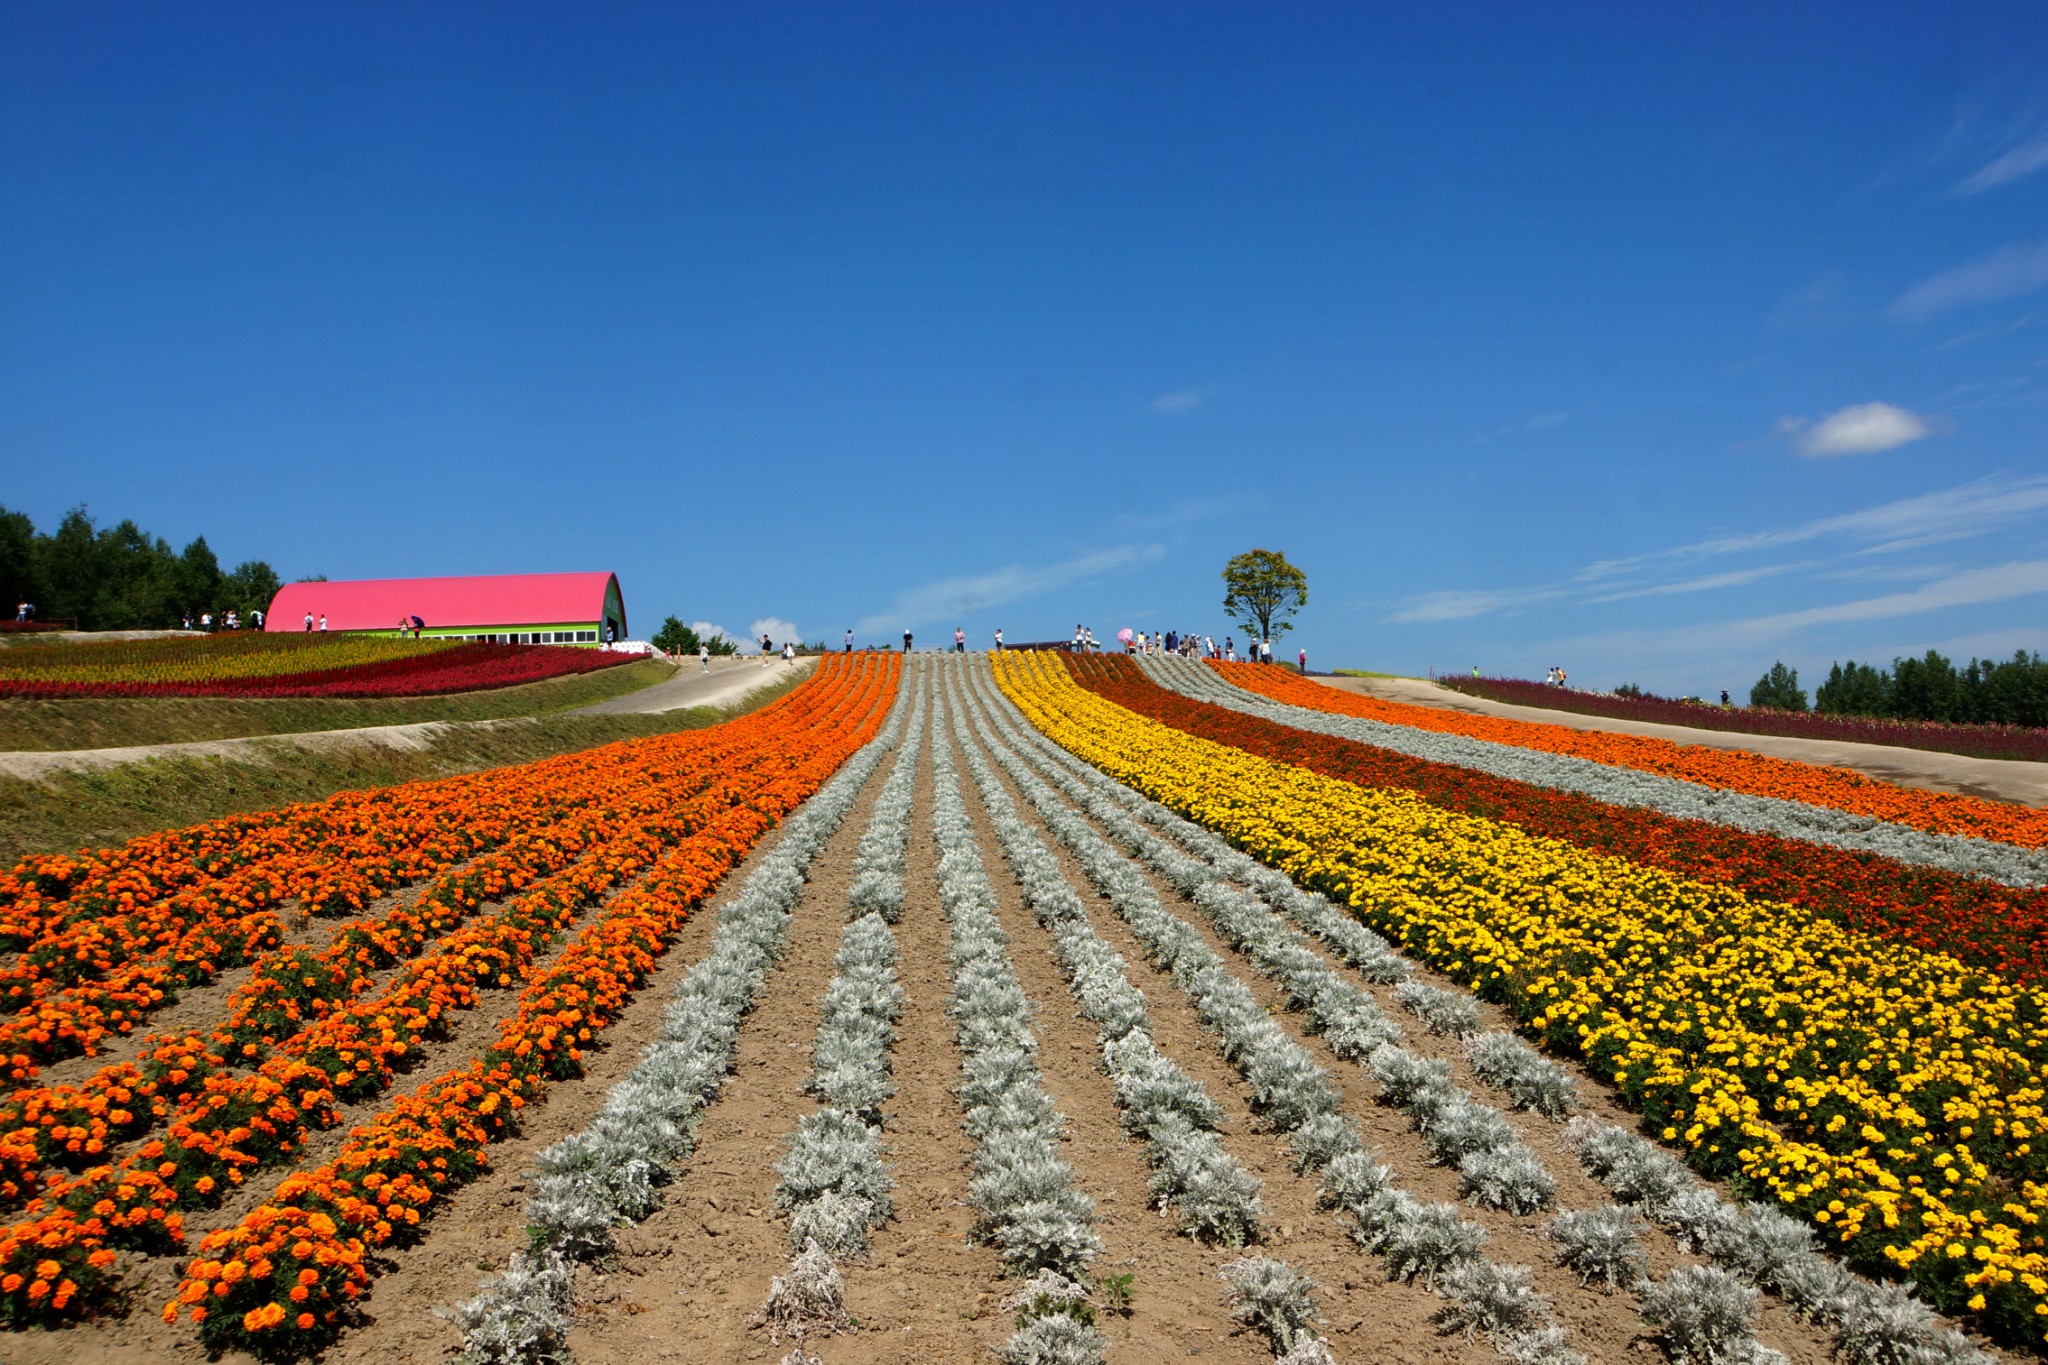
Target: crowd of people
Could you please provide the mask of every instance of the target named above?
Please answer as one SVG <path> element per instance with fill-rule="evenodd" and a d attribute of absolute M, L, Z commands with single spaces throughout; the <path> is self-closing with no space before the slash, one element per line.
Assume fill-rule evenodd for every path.
<path fill-rule="evenodd" d="M 1203 658 L 1226 662 L 1241 661 L 1234 637 L 1227 635 L 1219 647 L 1213 636 L 1172 631 L 1148 633 L 1141 630 L 1124 640 L 1126 653 L 1144 656 L 1175 656 L 1192 659 Z M 1242 661 L 1271 665 L 1275 659 L 1271 638 L 1246 641 Z M 1304 648 L 1298 654 L 1299 667 L 1306 672 L 1306 652 Z"/>
<path fill-rule="evenodd" d="M 200 613 L 196 618 L 189 609 L 181 614 L 181 628 L 186 631 L 199 630 L 210 634 L 217 630 L 238 631 L 244 628 L 245 621 L 237 609 L 229 609 L 217 617 L 210 611 Z M 259 609 L 250 611 L 246 623 L 250 630 L 261 631 L 264 627 L 265 613 Z"/>

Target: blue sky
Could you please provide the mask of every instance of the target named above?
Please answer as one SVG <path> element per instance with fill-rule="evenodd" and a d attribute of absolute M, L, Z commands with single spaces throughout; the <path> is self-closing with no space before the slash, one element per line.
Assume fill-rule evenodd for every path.
<path fill-rule="evenodd" d="M 1562 662 L 1580 684 L 1742 690 L 1777 656 L 1809 672 L 1835 658 L 2048 647 L 2048 13 L 2037 4 L 1669 7 L 1140 5 L 69 6 L 0 2 L 0 500 L 50 526 L 71 503 L 300 574 L 352 577 L 613 567 L 642 633 L 668 612 L 744 630 L 770 619 L 815 638 L 1005 632 L 1013 640 L 1127 626 L 1222 630 L 1220 565 L 1252 545 L 1282 549 L 1310 574 L 1311 601 L 1292 637 L 1320 665 L 1532 673 Z"/>

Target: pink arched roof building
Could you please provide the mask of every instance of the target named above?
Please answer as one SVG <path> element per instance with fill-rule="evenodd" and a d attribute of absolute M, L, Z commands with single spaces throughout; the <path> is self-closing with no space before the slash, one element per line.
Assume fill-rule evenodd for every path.
<path fill-rule="evenodd" d="M 627 638 L 627 621 L 617 577 L 610 572 L 587 572 L 292 583 L 282 588 L 272 601 L 264 626 L 270 632 L 318 630 L 324 616 L 327 630 L 397 632 L 400 622 L 420 617 L 423 636 L 491 639 L 514 643 L 596 643 Z"/>

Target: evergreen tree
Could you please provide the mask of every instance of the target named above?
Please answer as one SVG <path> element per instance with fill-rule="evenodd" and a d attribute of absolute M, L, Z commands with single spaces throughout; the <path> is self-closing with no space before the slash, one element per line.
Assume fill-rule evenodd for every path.
<path fill-rule="evenodd" d="M 1805 712 L 1808 708 L 1808 699 L 1804 690 L 1799 687 L 1797 671 L 1789 668 L 1781 661 L 1777 661 L 1751 689 L 1750 702 L 1752 706 L 1792 712 Z"/>
<path fill-rule="evenodd" d="M 701 642 L 696 632 L 673 614 L 665 618 L 659 631 L 654 635 L 652 642 L 657 648 L 667 653 L 677 655 L 692 655 L 698 652 Z"/>

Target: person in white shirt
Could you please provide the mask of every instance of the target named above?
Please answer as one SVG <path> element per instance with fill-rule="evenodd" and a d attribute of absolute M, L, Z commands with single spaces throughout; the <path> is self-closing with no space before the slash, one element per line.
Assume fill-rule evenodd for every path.
<path fill-rule="evenodd" d="M 702 673 L 709 674 L 709 659 L 710 655 L 707 642 L 700 640 L 699 655 Z"/>
<path fill-rule="evenodd" d="M 844 652 L 852 653 L 854 641 L 852 628 L 848 628 L 845 633 L 844 646 Z"/>
<path fill-rule="evenodd" d="M 328 629 L 328 622 L 326 614 L 322 612 L 318 619 L 318 631 L 325 633 Z"/>
<path fill-rule="evenodd" d="M 1004 640 L 1002 628 L 996 628 L 994 632 L 994 647 L 997 652 L 1002 652 L 1004 649 Z"/>

